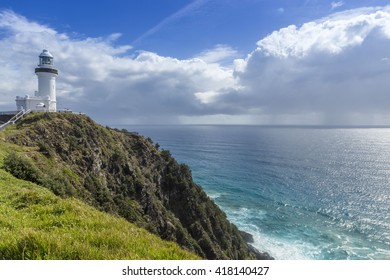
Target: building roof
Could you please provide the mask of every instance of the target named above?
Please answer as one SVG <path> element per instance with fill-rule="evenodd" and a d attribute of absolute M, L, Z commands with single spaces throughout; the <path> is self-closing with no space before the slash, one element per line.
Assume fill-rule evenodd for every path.
<path fill-rule="evenodd" d="M 40 57 L 48 57 L 53 58 L 52 54 L 47 50 L 45 48 L 39 56 Z"/>

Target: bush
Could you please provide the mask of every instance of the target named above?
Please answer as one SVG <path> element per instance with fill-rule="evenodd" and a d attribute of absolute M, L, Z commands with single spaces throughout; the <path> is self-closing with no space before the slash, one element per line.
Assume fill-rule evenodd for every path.
<path fill-rule="evenodd" d="M 161 156 L 164 160 L 165 161 L 167 162 L 172 161 L 172 156 L 169 150 L 167 150 L 163 149 L 160 154 L 161 154 Z"/>
<path fill-rule="evenodd" d="M 10 153 L 5 157 L 3 167 L 6 171 L 10 173 L 17 178 L 35 183 L 38 183 L 41 176 L 40 172 L 34 164 L 30 159 L 24 156 L 19 156 L 14 152 Z"/>
<path fill-rule="evenodd" d="M 45 142 L 44 141 L 40 141 L 38 142 L 39 152 L 41 153 L 47 157 L 47 158 L 51 158 L 54 157 L 54 152 L 52 148 Z"/>

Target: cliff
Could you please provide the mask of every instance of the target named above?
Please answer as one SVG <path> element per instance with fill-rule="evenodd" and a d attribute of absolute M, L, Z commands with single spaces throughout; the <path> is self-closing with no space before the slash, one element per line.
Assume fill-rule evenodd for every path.
<path fill-rule="evenodd" d="M 4 158 L 4 169 L 20 179 L 27 180 L 47 188 L 60 197 L 75 197 L 98 209 L 122 217 L 140 227 L 159 236 L 165 240 L 175 242 L 185 249 L 207 259 L 242 259 L 269 258 L 268 254 L 260 254 L 249 247 L 236 227 L 227 220 L 226 216 L 198 185 L 193 182 L 190 169 L 184 164 L 178 164 L 168 151 L 158 149 L 151 141 L 136 133 L 116 130 L 96 124 L 89 117 L 67 113 L 51 113 L 49 114 L 31 114 L 15 126 L 6 129 L 1 135 L 4 141 L 15 144 L 15 147 L 26 147 L 27 151 L 10 153 Z"/>

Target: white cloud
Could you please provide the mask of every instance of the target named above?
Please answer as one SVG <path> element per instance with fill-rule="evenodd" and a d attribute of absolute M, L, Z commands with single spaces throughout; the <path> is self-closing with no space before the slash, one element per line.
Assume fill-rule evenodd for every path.
<path fill-rule="evenodd" d="M 219 92 L 213 91 L 208 91 L 204 92 L 197 92 L 196 91 L 195 96 L 201 103 L 206 104 L 214 102 L 215 98 L 215 97 L 219 95 Z"/>
<path fill-rule="evenodd" d="M 149 52 L 130 53 L 131 46 L 117 46 L 115 40 L 121 35 L 116 33 L 105 38 L 74 38 L 9 11 L 0 12 L 0 60 L 2 67 L 0 74 L 0 110 L 13 109 L 15 95 L 32 94 L 36 87 L 36 78 L 32 70 L 37 63 L 37 57 L 43 47 L 48 48 L 55 57 L 55 62 L 60 72 L 58 79 L 58 96 L 59 107 L 69 107 L 77 111 L 83 111 L 102 123 L 167 123 L 171 122 L 200 123 L 250 123 L 311 124 L 324 123 L 328 124 L 351 123 L 376 124 L 389 122 L 390 90 L 390 64 L 387 59 L 390 55 L 390 7 L 378 7 L 351 10 L 333 14 L 325 18 L 298 26 L 292 25 L 274 32 L 257 42 L 257 48 L 244 59 L 238 59 L 237 51 L 226 45 L 217 45 L 214 49 L 204 51 L 192 59 L 182 60 Z"/>
<path fill-rule="evenodd" d="M 305 23 L 301 27 L 291 26 L 274 32 L 258 42 L 258 48 L 244 60 L 239 60 L 235 63 L 239 67 L 235 74 L 240 78 L 240 84 L 245 85 L 245 90 L 241 91 L 239 95 L 235 92 L 224 96 L 226 105 L 235 104 L 236 111 L 244 112 L 249 108 L 259 108 L 259 117 L 268 122 L 285 122 L 279 116 L 287 116 L 292 123 L 349 123 L 358 122 L 371 124 L 380 120 L 389 120 L 388 106 L 390 105 L 389 88 L 390 65 L 382 60 L 389 55 L 390 35 L 389 31 L 390 17 L 390 7 L 359 9 L 336 14 L 314 22 Z"/>
<path fill-rule="evenodd" d="M 346 4 L 342 1 L 336 1 L 338 2 L 333 1 L 332 3 L 331 1 L 331 10 L 333 10 L 343 6 L 344 5 Z"/>
<path fill-rule="evenodd" d="M 238 51 L 234 49 L 229 46 L 220 44 L 220 45 L 215 46 L 215 48 L 203 51 L 203 52 L 196 56 L 196 58 L 200 59 L 206 62 L 207 63 L 216 63 L 223 64 L 227 62 L 232 63 L 233 59 L 238 57 Z"/>
<path fill-rule="evenodd" d="M 0 90 L 2 94 L 0 98 L 1 110 L 14 109 L 14 99 L 16 95 L 32 94 L 36 88 L 36 78 L 33 72 L 38 60 L 38 56 L 43 46 L 47 47 L 54 55 L 55 63 L 59 70 L 59 76 L 57 80 L 58 102 L 60 108 L 69 107 L 77 111 L 83 111 L 104 122 L 117 122 L 127 121 L 131 122 L 135 120 L 164 122 L 164 120 L 175 121 L 178 115 L 198 115 L 209 109 L 203 106 L 204 99 L 199 99 L 196 93 L 211 91 L 218 92 L 227 87 L 234 87 L 236 82 L 231 69 L 222 68 L 216 63 L 208 63 L 198 58 L 183 60 L 170 57 L 164 57 L 154 53 L 146 52 L 141 52 L 133 56 L 128 53 L 130 46 L 115 46 L 115 40 L 121 34 L 114 34 L 105 38 L 96 38 L 74 39 L 65 34 L 59 33 L 49 27 L 32 22 L 22 16 L 9 11 L 2 11 L 0 15 L 0 26 L 2 33 L 0 40 L 0 60 L 5 69 L 0 73 Z M 221 60 L 234 53 L 226 46 L 220 46 L 213 52 L 203 53 L 208 60 Z"/>
<path fill-rule="evenodd" d="M 366 37 L 376 29 L 388 37 L 389 33 L 389 28 L 390 14 L 387 9 L 383 10 L 371 8 L 359 9 L 359 14 L 356 14 L 356 10 L 349 12 L 338 13 L 334 15 L 316 22 L 308 22 L 299 27 L 292 25 L 274 32 L 257 43 L 261 51 L 268 55 L 272 56 L 287 57 L 291 56 L 302 57 L 315 51 L 335 54 L 340 53 L 347 48 L 353 47 L 362 44 Z"/>

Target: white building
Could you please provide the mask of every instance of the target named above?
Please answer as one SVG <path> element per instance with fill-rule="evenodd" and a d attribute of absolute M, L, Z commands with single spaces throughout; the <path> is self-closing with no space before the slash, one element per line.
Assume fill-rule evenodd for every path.
<path fill-rule="evenodd" d="M 53 61 L 53 57 L 49 51 L 44 49 L 39 56 L 39 63 L 37 68 L 35 68 L 35 73 L 38 77 L 38 91 L 36 91 L 34 96 L 27 95 L 24 97 L 17 96 L 16 100 L 17 111 L 25 110 L 29 110 L 37 112 L 56 112 L 56 78 L 58 75 L 58 70 L 54 68 Z"/>

